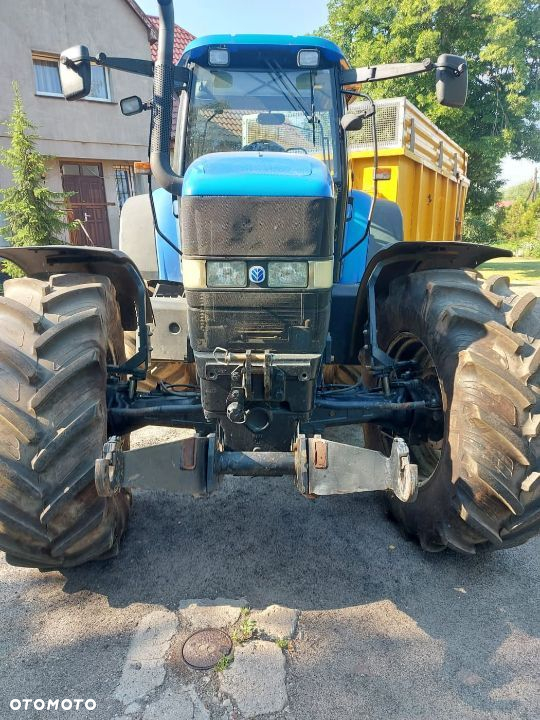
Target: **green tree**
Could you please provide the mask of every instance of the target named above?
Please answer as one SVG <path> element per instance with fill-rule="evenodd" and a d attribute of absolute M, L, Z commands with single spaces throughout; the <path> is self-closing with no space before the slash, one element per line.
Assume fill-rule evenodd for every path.
<path fill-rule="evenodd" d="M 507 241 L 507 238 L 502 235 L 500 228 L 500 224 L 504 215 L 504 211 L 494 206 L 481 213 L 473 214 L 469 212 L 465 214 L 463 230 L 463 241 L 491 245 L 498 245 Z"/>
<path fill-rule="evenodd" d="M 464 109 L 452 109 L 439 106 L 435 99 L 433 74 L 428 74 L 376 84 L 367 88 L 376 97 L 406 96 L 470 153 L 469 174 L 471 180 L 468 208 L 479 216 L 497 201 L 501 183 L 498 177 L 500 161 L 507 153 L 540 161 L 540 134 L 537 129 L 540 118 L 540 5 L 530 0 L 398 0 L 391 4 L 385 0 L 329 0 L 329 21 L 317 32 L 339 44 L 353 66 L 360 66 L 385 62 L 399 62 L 435 58 L 442 52 L 465 55 L 469 66 L 469 97 Z"/>
<path fill-rule="evenodd" d="M 511 247 L 515 249 L 522 249 L 527 253 L 537 257 L 540 256 L 540 197 L 534 201 L 516 200 L 509 208 L 505 209 L 503 218 L 500 227 L 502 235 Z"/>
<path fill-rule="evenodd" d="M 77 222 L 68 221 L 66 211 L 66 202 L 71 193 L 55 192 L 49 189 L 45 184 L 47 157 L 39 153 L 36 148 L 38 137 L 32 124 L 25 112 L 17 83 L 13 83 L 14 101 L 12 113 L 9 120 L 4 123 L 8 130 L 11 141 L 9 149 L 0 149 L 0 162 L 12 172 L 12 184 L 8 187 L 0 190 L 0 212 L 4 217 L 5 223 L 2 227 L 2 234 L 11 245 L 16 246 L 59 244 L 63 242 L 64 232 L 76 226 Z M 21 276 L 21 270 L 15 264 L 5 261 L 2 269 L 10 275 Z"/>

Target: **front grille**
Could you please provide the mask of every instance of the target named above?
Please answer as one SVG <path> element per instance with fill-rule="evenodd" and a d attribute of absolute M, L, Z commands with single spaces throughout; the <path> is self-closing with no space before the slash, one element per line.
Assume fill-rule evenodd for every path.
<path fill-rule="evenodd" d="M 189 323 L 190 339 L 194 350 L 202 352 L 222 347 L 232 351 L 243 351 L 247 349 L 266 350 L 277 352 L 321 353 L 325 345 L 330 309 L 330 290 L 312 292 L 243 292 L 185 291 L 189 309 Z"/>
<path fill-rule="evenodd" d="M 328 257 L 332 255 L 334 215 L 334 198 L 287 197 L 185 196 L 182 200 L 182 225 L 181 232 L 183 252 L 188 256 L 253 257 Z"/>

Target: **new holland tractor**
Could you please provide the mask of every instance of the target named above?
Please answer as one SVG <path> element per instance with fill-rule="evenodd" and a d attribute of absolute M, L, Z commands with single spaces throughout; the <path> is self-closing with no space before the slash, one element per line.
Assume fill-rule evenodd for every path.
<path fill-rule="evenodd" d="M 351 68 L 337 45 L 316 37 L 264 36 L 212 36 L 192 41 L 176 66 L 172 59 L 174 24 L 172 0 L 161 0 L 157 62 L 90 54 L 85 46 L 70 47 L 60 58 L 61 86 L 68 101 L 89 93 L 92 64 L 153 77 L 154 93 L 149 103 L 132 96 L 121 103 L 125 115 L 149 109 L 151 177 L 161 190 L 128 202 L 122 216 L 122 251 L 65 245 L 0 249 L 2 256 L 18 264 L 27 276 L 6 281 L 0 305 L 0 545 L 10 563 L 47 569 L 67 567 L 116 554 L 128 518 L 132 488 L 158 488 L 195 495 L 211 493 L 226 474 L 254 478 L 289 476 L 305 496 L 384 491 L 395 520 L 429 552 L 449 548 L 466 553 L 516 546 L 537 533 L 540 526 L 539 422 L 540 310 L 534 294 L 514 295 L 504 277 L 484 281 L 476 266 L 506 251 L 458 242 L 404 242 L 398 205 L 353 191 L 347 165 L 347 134 L 372 120 L 375 105 L 364 91 L 375 81 L 434 71 L 438 100 L 446 106 L 461 107 L 468 91 L 466 60 L 447 53 L 432 61 Z M 130 450 L 129 433 L 147 424 L 194 429 L 186 439 Z M 365 448 L 324 438 L 327 427 L 363 425 Z M 360 96 L 363 110 L 352 114 L 346 109 L 349 98 Z M 173 100 L 178 102 L 174 153 L 171 160 Z"/>

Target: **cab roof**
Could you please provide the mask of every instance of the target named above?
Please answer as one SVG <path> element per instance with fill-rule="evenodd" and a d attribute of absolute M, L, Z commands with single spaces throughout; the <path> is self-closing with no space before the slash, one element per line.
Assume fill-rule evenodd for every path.
<path fill-rule="evenodd" d="M 229 49 L 232 56 L 238 56 L 253 57 L 258 51 L 273 52 L 281 56 L 288 55 L 296 57 L 297 52 L 302 49 L 319 49 L 322 66 L 339 65 L 344 68 L 349 66 L 341 50 L 335 43 L 323 38 L 310 36 L 249 34 L 221 34 L 203 36 L 195 39 L 188 44 L 180 61 L 181 65 L 191 61 L 204 65 L 207 64 L 208 48 L 225 47 Z"/>

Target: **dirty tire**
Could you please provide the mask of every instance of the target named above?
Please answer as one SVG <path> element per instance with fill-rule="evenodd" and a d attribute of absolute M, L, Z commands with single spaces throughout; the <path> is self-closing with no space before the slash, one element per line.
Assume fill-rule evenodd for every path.
<path fill-rule="evenodd" d="M 174 361 L 151 361 L 148 368 L 146 379 L 138 381 L 137 385 L 138 389 L 145 391 L 152 391 L 162 382 L 172 385 L 194 385 L 197 381 L 196 377 L 195 364 L 179 361 Z M 129 358 L 135 354 L 136 348 L 136 335 L 135 331 L 126 331 L 124 334 L 124 340 L 126 357 Z"/>
<path fill-rule="evenodd" d="M 122 361 L 124 357 L 123 336 L 114 288 L 106 277 L 83 274 L 52 275 L 47 281 L 27 278 L 9 280 L 4 283 L 4 297 L 0 298 L 0 516 L 0 546 L 11 564 L 49 569 L 76 566 L 90 560 L 115 556 L 128 519 L 130 496 L 123 491 L 111 498 L 98 498 L 94 484 L 94 461 L 100 455 L 107 431 L 106 388 L 106 360 Z"/>
<path fill-rule="evenodd" d="M 409 275 L 392 281 L 388 296 L 378 311 L 380 346 L 388 350 L 397 345 L 395 339 L 408 332 L 421 341 L 431 356 L 441 387 L 445 420 L 438 464 L 433 473 L 420 488 L 416 501 L 407 505 L 393 497 L 389 498 L 390 512 L 409 535 L 417 538 L 425 550 L 438 551 L 448 547 L 463 553 L 474 553 L 478 549 L 499 549 L 518 545 L 540 532 L 540 304 L 532 293 L 520 296 L 510 291 L 507 278 L 499 277 L 484 281 L 478 272 L 457 270 L 434 270 Z M 365 434 L 367 446 L 387 450 L 388 438 L 375 426 L 369 425 Z"/>

